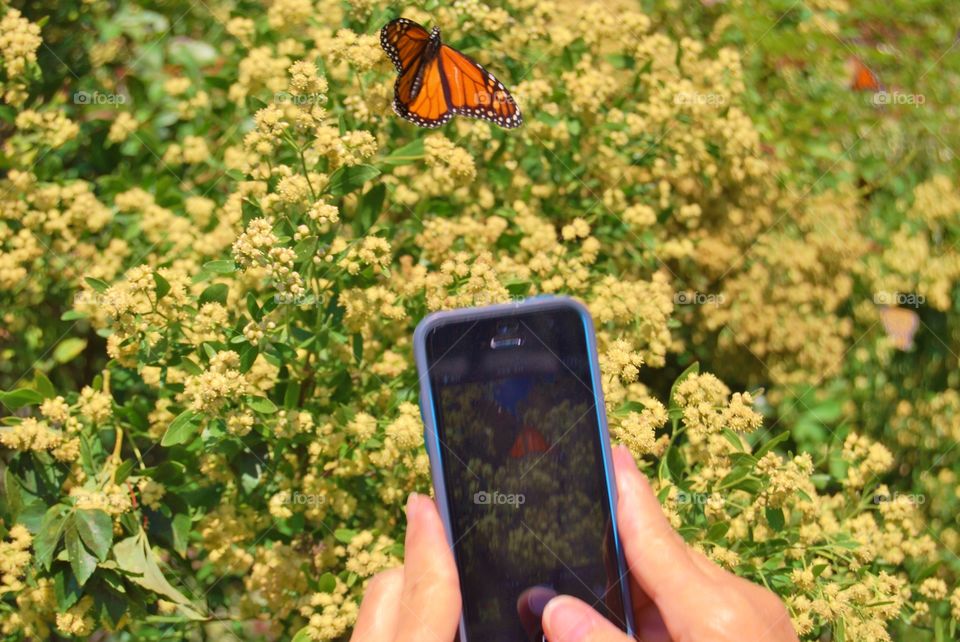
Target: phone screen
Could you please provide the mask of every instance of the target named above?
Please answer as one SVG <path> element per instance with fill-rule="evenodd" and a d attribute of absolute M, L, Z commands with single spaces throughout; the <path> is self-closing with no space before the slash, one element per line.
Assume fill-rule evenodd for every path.
<path fill-rule="evenodd" d="M 466 630 L 471 640 L 540 641 L 539 621 L 532 623 L 522 614 L 521 597 L 527 590 L 540 588 L 581 598 L 625 631 L 622 589 L 612 531 L 609 495 L 604 470 L 599 418 L 584 321 L 574 309 L 558 309 L 440 325 L 427 336 L 426 349 L 455 554 L 461 586 Z"/>

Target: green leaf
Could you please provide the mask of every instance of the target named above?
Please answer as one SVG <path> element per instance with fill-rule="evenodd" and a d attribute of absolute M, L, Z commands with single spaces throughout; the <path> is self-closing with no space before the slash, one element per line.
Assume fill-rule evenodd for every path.
<path fill-rule="evenodd" d="M 72 515 L 68 520 L 65 535 L 66 548 L 70 563 L 79 585 L 83 586 L 95 570 L 97 565 L 97 560 L 83 545 L 77 529 L 75 520 Z"/>
<path fill-rule="evenodd" d="M 738 435 L 729 429 L 725 428 L 721 431 L 721 435 L 738 451 L 743 452 L 743 444 L 740 439 Z"/>
<path fill-rule="evenodd" d="M 290 381 L 287 385 L 284 394 L 283 405 L 285 409 L 289 410 L 295 408 L 299 402 L 301 390 L 301 383 L 297 381 Z"/>
<path fill-rule="evenodd" d="M 325 572 L 319 579 L 318 582 L 317 591 L 323 593 L 332 593 L 336 587 L 336 576 L 329 572 Z"/>
<path fill-rule="evenodd" d="M 258 304 L 256 297 L 252 292 L 248 292 L 246 298 L 246 305 L 248 312 L 253 320 L 259 322 L 262 318 L 262 311 Z"/>
<path fill-rule="evenodd" d="M 361 199 L 358 205 L 352 226 L 356 236 L 361 237 L 372 227 L 382 212 L 386 194 L 386 184 L 379 183 L 366 192 Z"/>
<path fill-rule="evenodd" d="M 245 373 L 249 371 L 256 359 L 259 353 L 259 349 L 257 346 L 248 344 L 241 350 L 240 357 L 240 372 Z"/>
<path fill-rule="evenodd" d="M 55 361 L 61 364 L 64 364 L 72 360 L 81 354 L 87 346 L 87 340 L 80 338 L 72 337 L 64 340 L 55 348 L 53 355 Z"/>
<path fill-rule="evenodd" d="M 72 606 L 79 600 L 83 593 L 74 573 L 67 572 L 65 568 L 61 567 L 54 573 L 54 594 L 57 601 L 57 606 L 60 612 L 64 612 Z"/>
<path fill-rule="evenodd" d="M 311 627 L 306 626 L 297 631 L 297 632 L 292 639 L 291 642 L 313 642 L 313 637 L 311 631 Z"/>
<path fill-rule="evenodd" d="M 161 445 L 166 447 L 174 445 L 186 443 L 196 434 L 200 421 L 200 416 L 194 411 L 188 409 L 179 414 L 170 424 L 161 440 Z"/>
<path fill-rule="evenodd" d="M 395 150 L 389 155 L 381 160 L 384 164 L 396 166 L 406 165 L 424 158 L 424 140 L 419 138 Z"/>
<path fill-rule="evenodd" d="M 49 570 L 53 555 L 63 534 L 66 520 L 66 507 L 60 503 L 49 508 L 44 515 L 34 541 L 34 548 L 37 559 L 45 569 Z"/>
<path fill-rule="evenodd" d="M 264 414 L 272 414 L 277 412 L 277 406 L 272 401 L 265 397 L 251 397 L 248 402 L 249 407 L 257 412 Z"/>
<path fill-rule="evenodd" d="M 330 194 L 336 196 L 342 196 L 357 190 L 362 187 L 364 183 L 376 177 L 381 173 L 379 169 L 370 165 L 342 166 L 332 174 L 327 189 Z"/>
<path fill-rule="evenodd" d="M 71 321 L 88 318 L 88 314 L 77 310 L 67 310 L 61 315 L 60 319 L 63 321 Z"/>
<path fill-rule="evenodd" d="M 360 333 L 353 335 L 352 344 L 352 349 L 353 355 L 357 363 L 361 362 L 363 358 L 363 338 Z"/>
<path fill-rule="evenodd" d="M 161 299 L 170 291 L 171 287 L 169 282 L 156 271 L 153 275 L 156 286 L 156 293 L 157 301 Z"/>
<path fill-rule="evenodd" d="M 348 544 L 356 535 L 356 531 L 348 529 L 341 528 L 336 530 L 334 534 L 335 538 L 342 543 Z"/>
<path fill-rule="evenodd" d="M 114 483 L 119 484 L 123 482 L 131 473 L 135 464 L 134 460 L 126 460 L 119 466 L 117 468 L 114 473 Z"/>
<path fill-rule="evenodd" d="M 236 267 L 234 261 L 229 259 L 225 259 L 221 260 L 216 260 L 208 262 L 203 265 L 203 270 L 209 272 L 217 274 L 229 274 L 236 271 Z"/>
<path fill-rule="evenodd" d="M 106 581 L 100 582 L 98 577 L 87 590 L 96 598 L 96 613 L 101 621 L 107 624 L 113 629 L 117 628 L 121 619 L 128 610 L 128 601 L 132 597 L 124 592 L 120 592 Z"/>
<path fill-rule="evenodd" d="M 9 410 L 13 412 L 25 406 L 29 406 L 39 404 L 45 399 L 40 393 L 34 390 L 25 388 L 19 389 L 7 392 L 0 392 L 0 402 Z"/>
<path fill-rule="evenodd" d="M 785 524 L 785 518 L 782 510 L 778 508 L 766 508 L 765 511 L 766 518 L 768 523 L 775 533 L 782 530 Z"/>
<path fill-rule="evenodd" d="M 23 509 L 23 500 L 21 490 L 21 485 L 15 474 L 10 468 L 5 466 L 3 473 L 3 487 L 5 492 L 5 496 L 0 497 L 0 510 L 7 511 L 12 515 L 13 521 L 17 521 L 18 514 Z"/>
<path fill-rule="evenodd" d="M 166 579 L 150 547 L 145 535 L 142 530 L 139 534 L 122 540 L 115 545 L 113 549 L 114 556 L 120 569 L 130 574 L 129 579 L 139 585 L 177 604 L 179 612 L 185 617 L 196 620 L 205 619 L 198 609 L 178 590 Z"/>
<path fill-rule="evenodd" d="M 179 513 L 174 516 L 171 525 L 172 529 L 174 550 L 185 556 L 189 542 L 189 535 L 192 524 L 192 520 L 189 514 L 183 513 Z"/>
<path fill-rule="evenodd" d="M 227 285 L 219 283 L 208 286 L 202 293 L 199 298 L 200 305 L 210 302 L 217 302 L 222 304 L 226 304 L 229 289 Z"/>
<path fill-rule="evenodd" d="M 34 388 L 46 399 L 52 398 L 58 395 L 52 383 L 46 375 L 39 370 L 36 370 L 34 376 Z"/>
<path fill-rule="evenodd" d="M 91 277 L 85 277 L 85 282 L 98 293 L 103 293 L 108 289 L 109 285 L 105 282 L 99 279 Z"/>
<path fill-rule="evenodd" d="M 708 530 L 706 538 L 710 541 L 719 543 L 730 528 L 730 522 L 724 521 L 713 523 Z"/>
<path fill-rule="evenodd" d="M 113 540 L 113 524 L 109 515 L 104 511 L 97 509 L 81 509 L 76 512 L 74 518 L 77 531 L 83 542 L 97 557 L 99 561 L 105 561 Z"/>
<path fill-rule="evenodd" d="M 189 358 L 183 357 L 180 362 L 180 367 L 189 374 L 194 376 L 199 375 L 204 371 L 196 362 Z"/>
<path fill-rule="evenodd" d="M 754 456 L 757 460 L 761 459 L 764 455 L 773 450 L 776 446 L 785 441 L 790 437 L 790 431 L 785 431 L 776 436 L 764 443 L 762 447 L 755 452 Z"/>

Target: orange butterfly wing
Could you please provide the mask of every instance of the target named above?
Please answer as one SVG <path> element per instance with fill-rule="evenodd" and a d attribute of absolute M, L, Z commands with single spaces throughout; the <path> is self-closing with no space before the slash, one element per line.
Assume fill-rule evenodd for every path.
<path fill-rule="evenodd" d="M 515 458 L 521 458 L 527 455 L 537 453 L 544 453 L 549 451 L 550 447 L 542 433 L 536 429 L 531 427 L 524 427 L 513 444 L 509 453 L 510 457 Z"/>
<path fill-rule="evenodd" d="M 420 25 L 410 20 L 403 18 L 396 18 L 383 27 L 381 31 L 381 46 L 391 59 L 400 75 L 415 66 L 429 40 L 430 34 Z"/>
<path fill-rule="evenodd" d="M 867 91 L 876 92 L 881 90 L 882 86 L 877 75 L 858 58 L 853 58 L 853 79 L 851 85 L 852 89 L 859 91 Z"/>
<path fill-rule="evenodd" d="M 441 45 L 439 57 L 446 86 L 448 102 L 453 113 L 487 120 L 506 128 L 514 128 L 522 125 L 522 116 L 515 100 L 501 82 L 481 65 L 462 53 L 446 45 Z"/>
<path fill-rule="evenodd" d="M 899 307 L 883 306 L 880 310 L 880 315 L 883 326 L 894 347 L 902 351 L 909 351 L 914 346 L 914 336 L 919 327 L 920 321 L 919 316 L 915 311 Z"/>

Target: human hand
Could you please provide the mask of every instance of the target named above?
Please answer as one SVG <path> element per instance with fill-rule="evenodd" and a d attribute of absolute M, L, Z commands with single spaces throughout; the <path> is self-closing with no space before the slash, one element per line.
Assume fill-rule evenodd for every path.
<path fill-rule="evenodd" d="M 617 517 L 619 533 L 630 573 L 632 603 L 639 640 L 647 642 L 794 642 L 798 640 L 785 606 L 773 592 L 730 573 L 687 545 L 667 520 L 647 479 L 639 472 L 629 451 L 623 446 L 614 449 L 614 462 L 618 493 Z M 559 596 L 548 603 L 543 614 L 543 625 L 550 642 L 624 642 L 631 639 L 583 601 L 569 596 Z"/>
<path fill-rule="evenodd" d="M 434 502 L 428 497 L 414 493 L 408 499 L 406 510 L 407 518 L 404 565 L 378 574 L 368 584 L 351 640 L 351 642 L 444 642 L 454 640 L 460 618 L 461 600 L 456 566 L 445 536 L 444 528 Z"/>
<path fill-rule="evenodd" d="M 614 461 L 618 490 L 618 527 L 630 573 L 632 603 L 639 639 L 645 642 L 794 642 L 798 641 L 784 605 L 773 592 L 729 573 L 687 545 L 668 522 L 646 478 L 639 472 L 629 451 L 622 447 L 614 448 Z M 356 642 L 409 642 L 454 640 L 459 620 L 461 603 L 456 569 L 435 504 L 427 497 L 412 494 L 407 505 L 408 526 L 405 543 L 405 566 L 379 574 L 369 583 L 351 641 Z M 544 592 L 526 591 L 517 607 L 525 629 L 530 631 L 525 614 L 543 612 L 542 623 L 549 642 L 626 642 L 630 638 L 588 605 L 570 596 L 554 597 L 543 610 Z"/>

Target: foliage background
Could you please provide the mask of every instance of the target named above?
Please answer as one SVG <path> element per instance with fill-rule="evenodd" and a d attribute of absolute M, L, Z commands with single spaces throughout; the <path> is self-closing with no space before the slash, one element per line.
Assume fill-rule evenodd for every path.
<path fill-rule="evenodd" d="M 959 5 L 945 0 L 796 0 L 521 2 L 235 1 L 0 2 L 0 388 L 3 392 L 0 629 L 7 639 L 346 639 L 367 578 L 399 561 L 404 497 L 429 488 L 409 338 L 427 311 L 553 291 L 586 300 L 597 321 L 611 425 L 655 481 L 666 511 L 688 540 L 725 566 L 780 593 L 803 639 L 939 640 L 956 639 L 960 406 L 957 383 L 960 198 L 957 188 Z M 389 110 L 394 72 L 378 46 L 378 28 L 397 14 L 441 27 L 446 41 L 479 58 L 515 91 L 527 122 L 515 132 L 460 118 L 438 131 L 417 130 Z M 920 315 L 912 348 L 902 351 L 884 329 L 883 307 L 897 302 Z M 861 59 L 881 80 L 883 93 L 852 91 L 852 60 Z"/>

